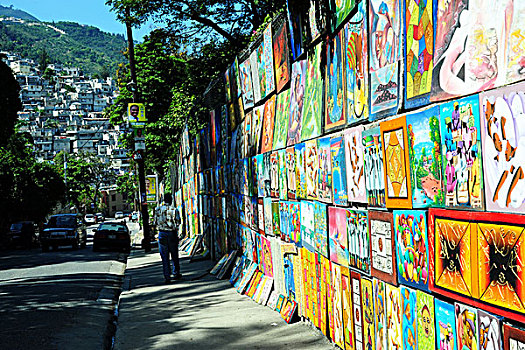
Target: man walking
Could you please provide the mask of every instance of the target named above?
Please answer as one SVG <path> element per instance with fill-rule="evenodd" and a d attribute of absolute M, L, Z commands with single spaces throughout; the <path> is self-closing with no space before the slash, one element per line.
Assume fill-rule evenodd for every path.
<path fill-rule="evenodd" d="M 172 197 L 171 193 L 164 193 L 164 203 L 155 209 L 155 221 L 158 231 L 159 250 L 162 260 L 165 283 L 171 283 L 171 273 L 174 279 L 180 279 L 182 276 L 180 272 L 178 249 L 179 242 L 178 233 L 178 227 L 181 221 L 179 211 L 172 204 Z M 173 264 L 173 269 L 171 269 L 170 258 L 170 254 Z"/>

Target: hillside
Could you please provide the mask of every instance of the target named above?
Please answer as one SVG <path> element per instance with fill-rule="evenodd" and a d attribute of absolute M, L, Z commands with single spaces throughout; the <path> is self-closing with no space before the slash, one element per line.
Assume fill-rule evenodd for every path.
<path fill-rule="evenodd" d="M 52 23 L 29 21 L 14 22 L 3 20 L 0 24 L 0 49 L 19 54 L 23 57 L 37 60 L 45 49 L 48 55 L 50 63 L 60 63 L 81 68 L 87 74 L 115 74 L 118 64 L 124 60 L 122 52 L 126 47 L 126 42 L 123 35 L 114 34 L 103 32 L 96 27 L 69 22 L 60 22 Z"/>
<path fill-rule="evenodd" d="M 36 22 L 39 21 L 37 18 L 22 10 L 17 9 L 13 8 L 13 6 L 8 7 L 0 5 L 0 17 L 13 17 L 23 19 L 23 20 L 34 21 Z"/>

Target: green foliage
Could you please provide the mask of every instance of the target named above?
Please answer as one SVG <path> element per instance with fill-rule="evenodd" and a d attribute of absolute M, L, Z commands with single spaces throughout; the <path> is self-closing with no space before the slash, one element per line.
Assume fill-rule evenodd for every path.
<path fill-rule="evenodd" d="M 433 174 L 436 179 L 440 179 L 443 166 L 442 157 L 440 150 L 441 140 L 439 120 L 436 116 L 432 116 L 429 121 L 430 127 L 430 139 L 434 144 L 433 153 L 433 157 L 434 161 L 431 170 Z"/>
<path fill-rule="evenodd" d="M 14 132 L 14 127 L 18 117 L 17 112 L 22 109 L 22 104 L 19 98 L 20 87 L 11 70 L 6 63 L 0 60 L 0 80 L 2 87 L 0 90 L 0 146 L 4 146 Z"/>
<path fill-rule="evenodd" d="M 138 190 L 137 183 L 138 185 L 138 179 L 135 174 L 130 172 L 130 173 L 125 174 L 117 177 L 116 181 L 117 187 L 117 192 L 127 196 L 130 199 L 135 198 Z"/>
<path fill-rule="evenodd" d="M 7 7 L 0 5 L 0 17 L 13 17 L 31 21 L 37 21 L 39 20 L 35 17 L 24 11 L 18 9 L 14 9 L 12 4 L 10 7 Z"/>
<path fill-rule="evenodd" d="M 423 189 L 422 183 L 421 179 L 429 175 L 429 173 L 423 166 L 422 162 L 419 163 L 416 172 L 416 176 L 417 188 L 419 189 Z"/>

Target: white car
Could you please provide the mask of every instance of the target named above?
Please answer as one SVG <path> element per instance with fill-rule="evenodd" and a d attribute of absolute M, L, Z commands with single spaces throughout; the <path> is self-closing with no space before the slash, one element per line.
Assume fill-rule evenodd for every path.
<path fill-rule="evenodd" d="M 96 216 L 92 214 L 86 214 L 84 219 L 86 224 L 90 225 L 92 224 L 96 224 Z"/>
<path fill-rule="evenodd" d="M 124 215 L 122 211 L 118 211 L 119 212 L 116 212 L 114 217 L 116 218 L 114 219 L 123 219 L 124 217 Z"/>

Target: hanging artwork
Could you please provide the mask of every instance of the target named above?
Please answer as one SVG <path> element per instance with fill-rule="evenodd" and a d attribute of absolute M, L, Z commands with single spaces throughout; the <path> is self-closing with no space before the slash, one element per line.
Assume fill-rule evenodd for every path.
<path fill-rule="evenodd" d="M 326 296 L 327 306 L 326 304 L 327 312 L 327 318 L 328 328 L 327 332 L 331 340 L 335 339 L 334 330 L 334 315 L 333 298 L 334 290 L 333 285 L 332 266 L 332 262 L 328 259 L 323 259 L 323 267 L 324 271 L 323 276 L 326 276 Z"/>
<path fill-rule="evenodd" d="M 289 299 L 296 300 L 296 287 L 295 285 L 293 257 L 298 253 L 294 244 L 282 244 L 281 247 L 282 264 L 284 272 L 284 282 L 285 294 Z"/>
<path fill-rule="evenodd" d="M 318 170 L 318 190 L 317 192 L 319 200 L 326 203 L 332 203 L 332 179 L 331 160 L 330 141 L 330 137 L 325 137 L 317 139 L 318 144 L 317 146 L 319 163 Z"/>
<path fill-rule="evenodd" d="M 334 30 L 339 27 L 348 16 L 351 12 L 355 6 L 356 1 L 354 0 L 338 0 L 340 1 L 335 1 L 330 3 L 333 5 L 332 11 L 334 12 L 335 16 L 335 22 L 332 29 L 334 29 Z"/>
<path fill-rule="evenodd" d="M 374 309 L 374 313 L 375 339 L 375 343 L 376 349 L 381 350 L 387 350 L 387 330 L 388 332 L 387 324 L 386 301 L 385 282 L 379 279 L 373 278 L 373 291 Z"/>
<path fill-rule="evenodd" d="M 302 246 L 307 249 L 311 252 L 315 252 L 315 226 L 314 222 L 315 216 L 315 206 L 313 202 L 305 201 L 301 201 L 300 206 L 301 220 L 300 218 L 301 226 L 301 236 Z"/>
<path fill-rule="evenodd" d="M 386 294 L 387 330 L 388 328 L 387 337 L 387 349 L 403 349 L 402 344 L 402 314 L 400 289 L 391 285 L 386 282 Z"/>
<path fill-rule="evenodd" d="M 402 321 L 402 333 L 403 349 L 417 349 L 417 332 L 416 334 L 418 328 L 416 316 L 417 309 L 416 302 L 416 291 L 411 289 L 407 287 L 400 287 L 401 295 Z"/>
<path fill-rule="evenodd" d="M 322 43 L 318 43 L 314 48 L 312 52 L 308 55 L 306 71 L 306 83 L 304 97 L 303 115 L 301 133 L 301 140 L 307 140 L 318 137 L 321 133 L 321 126 L 323 111 L 323 80 L 321 74 L 321 68 L 320 64 L 322 51 Z"/>
<path fill-rule="evenodd" d="M 434 350 L 436 341 L 435 339 L 436 333 L 434 326 L 435 315 L 434 308 L 434 297 L 431 295 L 417 289 L 417 308 L 416 312 L 417 314 L 416 318 L 417 330 L 417 340 L 418 348 L 422 350 Z"/>
<path fill-rule="evenodd" d="M 250 60 L 249 58 L 242 62 L 239 66 L 239 70 L 242 95 L 243 103 L 245 110 L 252 108 L 254 105 L 254 100 L 252 83 L 251 70 Z"/>
<path fill-rule="evenodd" d="M 328 236 L 327 213 L 327 205 L 319 202 L 314 202 L 314 213 L 315 235 L 315 251 L 320 254 L 326 258 L 329 258 L 328 251 Z"/>
<path fill-rule="evenodd" d="M 385 187 L 384 183 L 385 179 L 383 161 L 383 156 L 381 144 L 381 135 L 379 126 L 371 126 L 371 127 L 362 131 L 363 154 L 364 156 L 365 185 L 366 189 L 368 205 L 372 207 L 385 207 Z"/>
<path fill-rule="evenodd" d="M 278 183 L 279 191 L 278 196 L 280 200 L 288 200 L 288 191 L 287 168 L 287 151 L 283 149 L 278 151 L 278 160 L 279 164 L 278 173 L 278 179 L 279 185 Z"/>
<path fill-rule="evenodd" d="M 345 150 L 346 164 L 347 183 L 348 201 L 350 202 L 367 203 L 364 167 L 364 162 L 362 138 L 362 133 L 363 127 L 361 126 L 350 128 L 344 131 Z"/>
<path fill-rule="evenodd" d="M 459 303 L 455 303 L 456 328 L 457 336 L 457 349 L 467 349 L 475 347 L 478 343 L 478 324 L 477 313 L 476 309 L 470 307 Z"/>
<path fill-rule="evenodd" d="M 255 107 L 253 110 L 251 128 L 252 132 L 251 137 L 251 144 L 253 148 L 251 155 L 256 155 L 259 153 L 261 146 L 261 137 L 264 118 L 264 105 Z"/>
<path fill-rule="evenodd" d="M 319 2 L 314 0 L 309 1 L 308 17 L 308 21 L 309 33 L 311 42 L 315 42 L 321 35 L 326 29 L 327 20 L 324 13 L 323 4 Z"/>
<path fill-rule="evenodd" d="M 426 215 L 426 211 L 412 210 L 402 211 L 397 209 L 394 213 L 394 225 L 397 251 L 396 252 L 399 282 L 423 290 L 428 290 L 429 264 L 429 252 L 427 228 Z"/>
<path fill-rule="evenodd" d="M 272 210 L 272 199 L 268 197 L 264 197 L 266 198 L 263 198 L 264 221 L 264 234 L 268 236 L 270 236 L 274 235 L 273 225 Z"/>
<path fill-rule="evenodd" d="M 349 124 L 354 124 L 368 119 L 369 113 L 369 78 L 368 59 L 367 20 L 366 15 L 367 5 L 365 1 L 360 1 L 357 7 L 357 12 L 343 28 L 345 41 L 343 47 L 346 55 L 345 60 L 345 78 L 346 106 L 347 120 Z"/>
<path fill-rule="evenodd" d="M 401 39 L 401 25 L 403 18 L 399 0 L 372 0 L 369 2 L 370 44 L 370 48 L 369 52 L 370 58 L 370 119 L 373 120 L 390 115 L 394 114 L 398 111 L 399 97 L 399 62 L 402 50 Z"/>
<path fill-rule="evenodd" d="M 454 305 L 441 300 L 435 298 L 435 321 L 436 339 L 436 343 L 439 349 L 456 349 L 456 344 L 457 336 L 455 324 L 455 316 Z"/>
<path fill-rule="evenodd" d="M 264 170 L 263 159 L 264 155 L 263 154 L 259 154 L 252 158 L 253 160 L 253 169 L 256 173 L 256 177 L 255 175 L 254 180 L 255 181 L 257 185 L 257 189 L 255 195 L 259 197 L 265 197 L 265 181 Z"/>
<path fill-rule="evenodd" d="M 300 61 L 294 62 L 292 66 L 290 102 L 290 110 L 288 126 L 287 146 L 293 145 L 300 141 L 302 122 L 305 85 L 306 69 L 306 60 L 302 60 Z"/>
<path fill-rule="evenodd" d="M 483 210 L 483 177 L 481 161 L 481 135 L 478 96 L 472 96 L 463 99 L 445 103 L 440 106 L 440 119 L 444 168 L 445 194 L 445 206 L 478 209 Z"/>
<path fill-rule="evenodd" d="M 503 325 L 503 329 L 504 343 L 503 341 L 504 350 L 517 350 L 515 349 L 522 350 L 525 346 L 525 330 L 520 327 L 516 327 L 510 324 L 505 323 Z"/>
<path fill-rule="evenodd" d="M 312 140 L 305 142 L 305 167 L 306 189 L 306 199 L 317 199 L 318 182 L 319 182 L 318 176 L 319 172 L 319 165 L 317 145 L 317 140 Z"/>
<path fill-rule="evenodd" d="M 339 135 L 331 138 L 330 141 L 331 161 L 332 175 L 333 203 L 337 205 L 341 205 L 345 206 L 348 205 L 347 187 L 346 164 L 345 156 L 344 139 L 343 135 Z"/>
<path fill-rule="evenodd" d="M 346 125 L 345 96 L 344 64 L 343 47 L 343 37 L 344 33 L 341 29 L 333 38 L 327 42 L 327 64 L 325 78 L 325 108 L 324 127 L 326 132 L 339 128 Z"/>
<path fill-rule="evenodd" d="M 343 319 L 344 339 L 345 345 L 344 349 L 356 349 L 356 340 L 355 338 L 356 334 L 354 330 L 353 309 L 352 286 L 350 276 L 350 270 L 346 267 L 341 267 L 341 294 Z"/>
<path fill-rule="evenodd" d="M 290 214 L 288 210 L 288 202 L 286 201 L 280 201 L 279 204 L 280 220 L 280 224 L 281 238 L 286 242 L 290 242 L 291 236 L 290 227 L 291 229 L 291 221 Z"/>
<path fill-rule="evenodd" d="M 271 95 L 273 96 L 267 100 L 264 105 L 263 116 L 263 123 L 262 134 L 261 147 L 260 152 L 264 153 L 268 152 L 272 150 L 273 137 L 274 129 L 275 107 L 275 95 Z"/>
<path fill-rule="evenodd" d="M 279 156 L 277 151 L 275 151 L 270 153 L 270 187 L 271 197 L 276 198 L 279 196 L 279 174 L 278 176 L 279 170 Z"/>
<path fill-rule="evenodd" d="M 412 204 L 411 184 L 410 177 L 408 148 L 406 124 L 406 118 L 403 116 L 395 119 L 380 123 L 381 138 L 381 142 L 383 146 L 383 162 L 385 174 L 386 194 L 386 206 L 389 208 L 411 208 Z"/>
<path fill-rule="evenodd" d="M 362 210 L 346 209 L 346 225 L 348 237 L 349 262 L 349 266 L 356 268 L 366 273 L 370 273 L 370 236 L 368 228 L 368 218 L 366 210 Z"/>
<path fill-rule="evenodd" d="M 299 246 L 301 246 L 302 239 L 301 234 L 301 225 L 300 220 L 301 216 L 300 211 L 300 203 L 296 202 L 289 201 L 287 204 L 289 216 L 290 233 L 290 237 L 291 241 L 295 243 Z"/>
<path fill-rule="evenodd" d="M 263 99 L 271 94 L 275 89 L 274 67 L 273 52 L 272 37 L 271 24 L 269 24 L 263 32 L 263 36 L 261 44 L 257 47 L 257 64 L 261 98 Z"/>
<path fill-rule="evenodd" d="M 261 87 L 259 78 L 258 59 L 258 50 L 256 49 L 251 52 L 250 57 L 250 63 L 252 82 L 254 103 L 258 103 L 261 99 Z"/>
<path fill-rule="evenodd" d="M 348 212 L 345 208 L 329 207 L 328 210 L 329 245 L 330 260 L 342 266 L 348 266 L 349 259 L 348 242 L 347 219 Z"/>
<path fill-rule="evenodd" d="M 290 147 L 286 149 L 286 161 L 287 177 L 288 199 L 296 199 L 296 176 L 295 153 L 295 147 Z"/>
<path fill-rule="evenodd" d="M 271 205 L 272 211 L 272 223 L 273 235 L 277 237 L 281 237 L 280 222 L 279 201 L 275 200 L 276 201 L 272 201 Z"/>
<path fill-rule="evenodd" d="M 260 238 L 262 246 L 262 263 L 263 271 L 265 275 L 273 278 L 274 272 L 273 274 L 272 252 L 270 243 L 269 239 L 264 236 L 261 236 Z"/>
<path fill-rule="evenodd" d="M 319 302 L 320 308 L 320 328 L 322 332 L 325 336 L 329 336 L 328 327 L 328 322 L 327 315 L 328 317 L 327 300 L 328 296 L 327 289 L 330 282 L 330 276 L 329 271 L 325 267 L 328 262 L 327 258 L 320 254 L 316 254 L 317 258 L 318 270 L 319 268 L 318 277 L 319 275 L 318 283 L 318 287 L 320 291 L 320 298 Z"/>
<path fill-rule="evenodd" d="M 370 210 L 368 212 L 369 225 L 371 244 L 371 275 L 392 284 L 397 284 L 397 274 L 395 252 L 395 236 L 393 226 L 393 213 Z"/>
<path fill-rule="evenodd" d="M 405 6 L 405 48 L 404 52 L 405 68 L 404 76 L 405 88 L 405 108 L 411 108 L 428 104 L 432 85 L 432 77 L 434 65 L 433 54 L 434 50 L 434 30 L 433 1 L 429 1 L 407 0 Z"/>
<path fill-rule="evenodd" d="M 305 143 L 295 144 L 295 160 L 296 192 L 296 199 L 306 199 L 306 182 L 305 159 Z"/>
<path fill-rule="evenodd" d="M 375 349 L 376 347 L 375 337 L 376 333 L 374 316 L 373 284 L 371 280 L 362 277 L 361 282 L 361 291 L 362 309 L 363 331 L 363 349 Z"/>
<path fill-rule="evenodd" d="M 303 6 L 299 6 L 298 2 L 301 0 L 287 0 L 288 19 L 290 34 L 292 57 L 295 62 L 303 53 L 303 16 L 300 10 Z"/>
<path fill-rule="evenodd" d="M 273 145 L 273 149 L 278 149 L 286 147 L 287 136 L 288 130 L 289 113 L 290 93 L 290 89 L 286 89 L 277 95 L 277 99 L 275 113 L 274 134 Z"/>
<path fill-rule="evenodd" d="M 439 107 L 436 106 L 419 112 L 409 114 L 406 116 L 407 124 L 409 160 L 410 164 L 412 193 L 412 204 L 413 208 L 423 208 L 441 206 L 444 204 L 444 197 L 442 175 L 442 168 L 441 139 L 439 117 Z"/>
<path fill-rule="evenodd" d="M 502 317 L 499 317 L 484 311 L 480 309 L 477 310 L 479 332 L 478 333 L 479 346 L 479 350 L 491 350 L 502 349 L 503 345 L 501 329 Z"/>
<path fill-rule="evenodd" d="M 482 128 L 481 134 L 483 149 L 483 174 L 485 189 L 485 205 L 487 210 L 517 213 L 525 213 L 525 186 L 524 182 L 525 176 L 523 165 L 525 161 L 525 136 L 524 132 L 525 128 L 523 124 L 525 112 L 525 99 L 523 94 L 525 90 L 525 84 L 521 84 L 485 92 L 479 95 L 480 101 L 480 116 Z"/>
<path fill-rule="evenodd" d="M 331 284 L 332 288 L 331 299 L 332 306 L 333 328 L 333 334 L 331 334 L 331 338 L 337 345 L 343 349 L 345 344 L 344 335 L 343 317 L 342 300 L 342 290 L 341 288 L 342 284 L 341 267 L 335 263 L 331 263 Z"/>
<path fill-rule="evenodd" d="M 280 92 L 289 80 L 290 79 L 289 56 L 288 33 L 286 22 L 283 20 L 276 24 L 276 29 L 274 30 L 273 45 L 273 50 L 275 73 L 276 86 L 277 92 Z"/>

